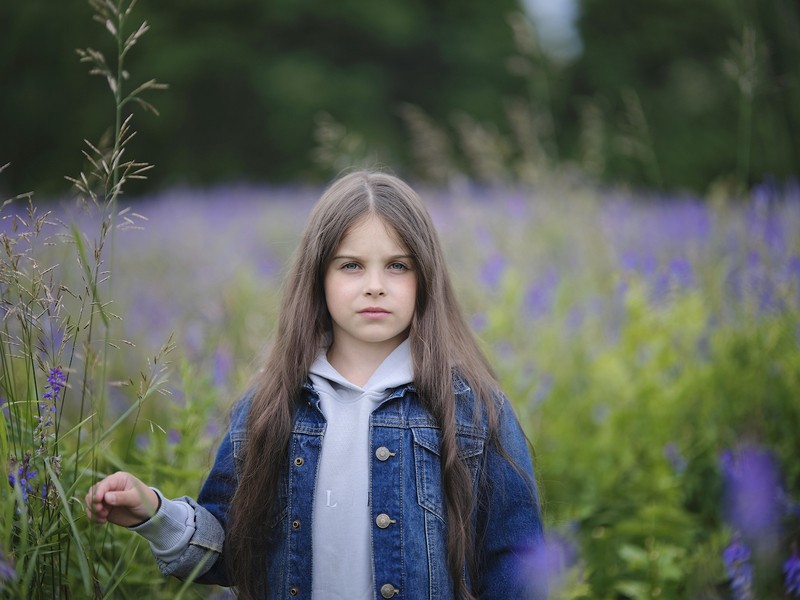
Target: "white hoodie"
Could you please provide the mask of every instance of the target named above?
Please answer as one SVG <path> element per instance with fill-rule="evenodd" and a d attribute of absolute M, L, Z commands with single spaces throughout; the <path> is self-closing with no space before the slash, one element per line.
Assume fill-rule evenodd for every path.
<path fill-rule="evenodd" d="M 369 599 L 374 597 L 371 539 L 371 522 L 369 502 L 370 477 L 369 416 L 389 395 L 392 390 L 413 380 L 412 362 L 407 339 L 385 359 L 362 388 L 351 383 L 331 366 L 324 352 L 320 354 L 310 368 L 310 378 L 320 397 L 320 408 L 327 421 L 316 482 L 312 525 L 313 567 L 312 599 L 349 600 Z"/>

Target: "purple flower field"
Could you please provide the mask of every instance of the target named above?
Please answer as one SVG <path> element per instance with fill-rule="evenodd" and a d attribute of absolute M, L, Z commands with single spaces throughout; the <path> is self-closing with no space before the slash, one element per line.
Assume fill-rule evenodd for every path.
<path fill-rule="evenodd" d="M 640 282 L 648 287 L 648 301 L 657 304 L 680 292 L 700 293 L 721 322 L 798 309 L 800 300 L 800 189 L 791 189 L 781 196 L 760 193 L 745 203 L 713 204 L 697 199 L 645 199 L 617 196 L 599 199 L 582 190 L 496 191 L 475 189 L 452 195 L 433 193 L 426 198 L 448 250 L 450 265 L 465 304 L 479 330 L 486 322 L 485 316 L 508 287 L 518 287 L 522 325 L 568 309 L 576 328 L 585 316 L 604 309 L 613 313 L 630 282 Z M 189 346 L 197 342 L 192 336 L 223 318 L 225 297 L 241 283 L 273 297 L 306 215 L 321 190 L 234 187 L 205 190 L 179 190 L 132 202 L 132 209 L 148 219 L 136 222 L 142 229 L 118 232 L 115 265 L 115 300 L 124 304 L 125 330 L 132 335 L 157 333 L 174 328 L 183 329 Z M 264 319 L 256 311 L 236 318 Z"/>
<path fill-rule="evenodd" d="M 698 598 L 797 597 L 797 546 L 800 541 L 800 321 L 800 186 L 779 191 L 764 185 L 745 200 L 639 197 L 551 183 L 533 190 L 466 188 L 451 192 L 421 191 L 439 228 L 460 299 L 533 443 L 550 543 L 522 564 L 532 577 L 550 576 L 554 598 Z M 110 453 L 172 495 L 196 494 L 224 427 L 226 410 L 245 388 L 270 340 L 283 271 L 320 189 L 231 186 L 200 190 L 182 189 L 122 202 L 115 231 L 98 254 L 102 259 L 97 294 L 110 318 L 107 403 L 93 417 L 107 424 L 126 414 L 124 433 L 102 442 Z M 52 211 L 38 236 L 32 236 L 22 269 L 52 267 L 65 288 L 62 313 L 41 317 L 37 344 L 42 409 L 37 432 L 43 445 L 59 424 L 89 413 L 78 400 L 78 369 L 63 360 L 73 354 L 83 361 L 84 348 L 73 346 L 63 324 L 83 285 L 73 235 L 65 224 L 75 220 L 89 250 L 98 234 L 99 219 L 66 204 Z M 168 395 L 154 396 L 132 409 L 142 372 L 161 373 L 149 360 L 170 340 L 175 343 L 161 382 Z M 34 471 L 18 461 L 9 473 L 25 499 L 41 491 Z M 23 205 L 3 209 L 2 233 L 14 237 L 14 213 L 24 216 Z M 15 313 L 4 288 L 3 316 L 7 323 Z"/>

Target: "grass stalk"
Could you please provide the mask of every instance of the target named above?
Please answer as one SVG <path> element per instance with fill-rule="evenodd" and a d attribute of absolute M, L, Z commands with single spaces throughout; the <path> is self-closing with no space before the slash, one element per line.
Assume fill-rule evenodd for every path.
<path fill-rule="evenodd" d="M 9 215 L 10 231 L 0 230 L 1 253 L 0 288 L 3 324 L 0 330 L 0 388 L 5 402 L 0 420 L 0 452 L 9 459 L 9 491 L 0 491 L 0 558 L 11 556 L 15 574 L 4 583 L 0 574 L 0 589 L 21 597 L 60 597 L 73 591 L 84 597 L 102 597 L 93 583 L 102 577 L 98 569 L 105 544 L 95 547 L 93 529 L 82 530 L 77 491 L 87 486 L 86 477 L 94 479 L 98 472 L 98 448 L 120 427 L 131 425 L 128 419 L 167 380 L 161 353 L 142 376 L 136 401 L 109 428 L 104 425 L 113 338 L 111 330 L 117 317 L 109 311 L 113 280 L 115 235 L 120 226 L 118 200 L 128 179 L 142 179 L 150 165 L 123 159 L 127 143 L 133 135 L 130 115 L 125 116 L 125 106 L 133 101 L 148 109 L 153 108 L 139 97 L 145 91 L 165 87 L 151 80 L 129 92 L 124 87 L 130 75 L 125 71 L 125 56 L 147 30 L 145 22 L 127 36 L 126 31 L 135 0 L 89 0 L 94 16 L 115 37 L 115 70 L 110 69 L 102 52 L 89 48 L 77 51 L 82 62 L 90 63 L 90 73 L 105 77 L 113 96 L 113 139 L 108 149 L 88 143 L 84 155 L 92 169 L 71 179 L 81 204 L 99 213 L 98 231 L 94 238 L 75 224 L 53 223 L 49 213 L 38 214 L 30 193 L 15 197 L 28 199 L 27 212 Z M 72 293 L 68 270 L 61 263 L 46 265 L 53 254 L 49 246 L 71 246 L 77 260 L 80 285 Z M 53 226 L 64 226 L 68 233 L 55 236 L 48 234 Z M 113 546 L 120 542 L 112 535 L 107 541 Z M 65 400 L 74 396 L 78 401 L 74 406 Z"/>

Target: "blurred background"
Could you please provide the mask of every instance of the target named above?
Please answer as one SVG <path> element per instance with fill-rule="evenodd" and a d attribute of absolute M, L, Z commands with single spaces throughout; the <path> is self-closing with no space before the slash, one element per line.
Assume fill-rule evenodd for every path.
<path fill-rule="evenodd" d="M 553 600 L 782 600 L 800 597 L 800 13 L 799 0 L 402 0 L 76 1 L 29 0 L 3 4 L 0 17 L 0 201 L 0 252 L 0 455 L 8 456 L 8 487 L 0 485 L 0 598 L 230 598 L 224 591 L 162 578 L 141 539 L 125 530 L 91 527 L 76 506 L 93 481 L 114 469 L 130 470 L 171 497 L 196 494 L 213 460 L 230 408 L 259 366 L 275 325 L 281 279 L 309 210 L 328 181 L 346 168 L 383 166 L 411 181 L 421 192 L 441 234 L 460 300 L 532 442 L 546 525 L 546 544 L 519 566 L 534 582 L 548 576 Z M 146 89 L 120 112 L 136 135 L 117 148 L 115 57 L 143 20 L 151 26 L 126 52 L 121 81 L 126 94 L 152 80 L 169 84 L 166 90 Z M 123 163 L 130 159 L 155 165 L 141 181 Z"/>
<path fill-rule="evenodd" d="M 136 11 L 152 27 L 145 40 L 127 59 L 133 85 L 151 77 L 169 84 L 169 91 L 148 96 L 162 116 L 137 115 L 134 126 L 140 133 L 131 150 L 156 165 L 145 187 L 129 188 L 129 193 L 179 184 L 202 185 L 233 181 L 262 182 L 324 181 L 346 164 L 387 164 L 407 177 L 441 184 L 461 173 L 474 180 L 534 179 L 544 170 L 571 169 L 600 182 L 706 194 L 713 185 L 742 190 L 758 182 L 797 177 L 800 161 L 800 7 L 796 0 L 648 0 L 436 0 L 392 2 L 294 0 L 197 2 L 142 2 Z M 5 3 L 0 40 L 0 161 L 12 163 L 0 179 L 0 191 L 54 193 L 63 190 L 63 176 L 81 169 L 79 139 L 101 142 L 110 114 L 102 79 L 88 76 L 72 50 L 78 47 L 108 48 L 104 27 L 92 22 L 89 4 L 33 0 Z"/>

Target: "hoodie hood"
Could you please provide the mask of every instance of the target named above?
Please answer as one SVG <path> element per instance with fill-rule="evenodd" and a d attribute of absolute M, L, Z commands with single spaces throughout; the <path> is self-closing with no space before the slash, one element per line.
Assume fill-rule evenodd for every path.
<path fill-rule="evenodd" d="M 324 395 L 328 393 L 338 397 L 341 401 L 353 401 L 366 395 L 375 398 L 381 398 L 387 395 L 386 391 L 413 382 L 413 367 L 409 340 L 406 339 L 381 363 L 363 387 L 359 387 L 348 380 L 337 371 L 329 362 L 327 358 L 327 348 L 322 350 L 310 367 L 309 376 L 318 392 Z"/>

